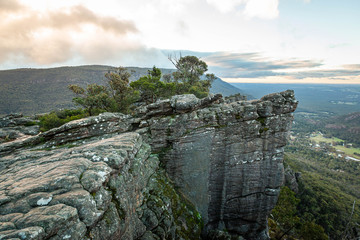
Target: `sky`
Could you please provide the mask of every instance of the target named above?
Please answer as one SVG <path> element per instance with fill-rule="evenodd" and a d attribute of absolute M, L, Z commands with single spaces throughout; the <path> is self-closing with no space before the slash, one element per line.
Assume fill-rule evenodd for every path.
<path fill-rule="evenodd" d="M 169 54 L 175 56 L 196 55 L 208 64 L 210 71 L 227 82 L 252 82 L 329 83 L 360 84 L 360 32 L 358 26 L 360 22 L 360 0 L 188 0 L 61 0 L 0 0 L 0 70 L 19 68 L 41 68 L 95 64 L 117 66 L 129 66 L 174 68 L 168 58 Z"/>

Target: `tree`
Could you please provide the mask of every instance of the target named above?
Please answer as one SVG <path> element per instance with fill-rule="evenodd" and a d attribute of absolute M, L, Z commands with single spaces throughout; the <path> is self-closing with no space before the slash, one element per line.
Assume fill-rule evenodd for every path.
<path fill-rule="evenodd" d="M 312 221 L 305 221 L 307 222 L 303 223 L 300 230 L 302 239 L 307 240 L 327 240 L 329 239 L 324 230 L 321 226 Z"/>
<path fill-rule="evenodd" d="M 85 89 L 77 85 L 70 85 L 67 87 L 77 95 L 77 97 L 73 98 L 73 102 L 85 108 L 89 115 L 91 116 L 103 110 L 110 111 L 113 105 L 113 101 L 110 96 L 108 90 L 105 86 L 103 86 L 96 84 L 89 84 Z"/>
<path fill-rule="evenodd" d="M 148 75 L 142 77 L 136 81 L 130 83 L 130 86 L 136 90 L 138 90 L 140 94 L 140 100 L 148 104 L 154 102 L 158 99 L 162 97 L 169 97 L 173 95 L 174 95 L 175 85 L 172 83 L 163 82 L 160 80 L 162 75 L 161 70 L 157 68 L 154 66 L 152 70 L 148 70 Z"/>
<path fill-rule="evenodd" d="M 177 70 L 177 74 L 175 74 L 175 78 L 180 81 L 184 83 L 187 83 L 191 85 L 195 85 L 199 80 L 200 82 L 200 76 L 201 76 L 208 70 L 207 65 L 206 63 L 195 56 L 189 56 L 181 57 L 180 55 L 180 59 L 175 58 L 170 55 L 169 60 L 173 63 Z"/>
<path fill-rule="evenodd" d="M 68 88 L 78 96 L 72 99 L 74 102 L 79 105 L 86 109 L 89 115 L 94 115 L 104 111 L 112 111 L 110 112 L 119 111 L 124 113 L 128 113 L 129 107 L 136 99 L 138 95 L 129 85 L 129 79 L 131 75 L 124 67 L 120 67 L 115 71 L 106 73 L 105 76 L 107 80 L 107 86 L 100 85 L 96 84 L 89 84 L 85 89 L 77 85 L 69 85 Z"/>
<path fill-rule="evenodd" d="M 131 75 L 127 70 L 127 69 L 123 67 L 119 67 L 113 72 L 109 72 L 105 74 L 105 78 L 108 80 L 108 84 L 109 92 L 112 98 L 116 104 L 114 109 L 111 110 L 118 111 L 128 113 L 130 105 L 135 102 L 138 96 L 138 93 L 134 91 L 134 89 L 129 86 L 129 83 Z"/>
<path fill-rule="evenodd" d="M 195 56 L 188 56 L 177 58 L 169 54 L 169 59 L 178 70 L 171 75 L 164 76 L 165 82 L 173 82 L 177 84 L 176 89 L 176 94 L 192 93 L 200 98 L 205 97 L 208 95 L 210 88 L 212 83 L 215 78 L 214 74 L 206 74 L 205 79 L 201 79 L 206 71 L 209 69 L 206 63 Z"/>
<path fill-rule="evenodd" d="M 285 186 L 281 188 L 277 204 L 271 213 L 274 220 L 277 226 L 282 231 L 277 231 L 276 237 L 275 235 L 274 238 L 279 240 L 288 234 L 301 222 L 298 216 L 296 216 L 297 210 L 297 206 L 300 201 L 297 197 L 296 199 L 295 193 Z"/>

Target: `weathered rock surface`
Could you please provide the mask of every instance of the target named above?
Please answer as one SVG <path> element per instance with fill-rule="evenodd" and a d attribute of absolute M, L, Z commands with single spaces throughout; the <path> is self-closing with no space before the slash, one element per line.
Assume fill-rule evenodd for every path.
<path fill-rule="evenodd" d="M 39 126 L 35 124 L 38 122 L 28 117 L 23 117 L 23 115 L 19 114 L 12 114 L 5 117 L 1 118 L 0 119 L 0 143 L 10 141 L 21 138 L 25 138 L 29 136 L 33 136 L 38 134 L 39 132 Z"/>
<path fill-rule="evenodd" d="M 259 100 L 255 100 L 247 102 L 236 102 L 228 104 L 215 104 L 207 108 L 199 109 L 179 115 L 157 118 L 152 118 L 148 120 L 150 135 L 150 144 L 154 152 L 159 152 L 165 169 L 177 188 L 193 202 L 203 217 L 205 224 L 205 231 L 214 229 L 225 230 L 230 233 L 241 235 L 249 239 L 267 239 L 267 216 L 276 203 L 280 188 L 284 181 L 283 156 L 284 148 L 289 130 L 293 119 L 291 115 L 297 105 L 293 91 L 284 92 L 268 95 Z"/>
<path fill-rule="evenodd" d="M 213 239 L 231 239 L 236 236 L 240 239 L 267 239 L 267 216 L 276 203 L 280 185 L 284 182 L 283 149 L 292 120 L 291 114 L 297 106 L 292 90 L 266 96 L 259 100 L 230 102 L 224 102 L 219 95 L 197 100 L 193 95 L 177 96 L 138 109 L 136 118 L 127 115 L 110 113 L 75 121 L 41 134 L 0 144 L 0 239 L 200 239 L 200 233 Z"/>
<path fill-rule="evenodd" d="M 287 166 L 287 167 L 285 170 L 285 186 L 287 186 L 293 191 L 296 193 L 300 192 L 299 191 L 299 182 L 301 179 L 301 173 L 299 172 L 295 172 L 289 167 L 291 166 Z"/>

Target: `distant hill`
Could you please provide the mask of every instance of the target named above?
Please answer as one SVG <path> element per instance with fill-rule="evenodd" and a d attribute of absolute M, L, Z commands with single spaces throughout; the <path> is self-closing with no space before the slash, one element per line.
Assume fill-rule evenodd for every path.
<path fill-rule="evenodd" d="M 250 83 L 231 83 L 236 87 L 241 89 L 247 93 L 252 95 L 257 98 L 259 98 L 269 93 L 283 91 L 289 89 L 293 89 L 295 92 L 295 96 L 299 103 L 296 113 L 302 112 L 313 113 L 325 113 L 329 115 L 342 115 L 354 112 L 358 112 L 360 109 L 360 84 L 355 85 L 325 84 L 272 84 Z"/>
<path fill-rule="evenodd" d="M 52 68 L 46 69 L 22 69 L 6 70 L 0 71 L 0 115 L 4 115 L 12 113 L 22 113 L 26 115 L 48 112 L 57 109 L 68 108 L 75 107 L 71 99 L 75 96 L 66 88 L 70 84 L 77 84 L 83 86 L 91 83 L 104 84 L 105 82 L 104 74 L 116 67 L 95 65 L 87 65 L 85 66 Z M 221 93 L 226 96 L 238 93 L 245 94 L 241 90 L 217 78 L 214 82 L 210 92 L 215 93 Z M 131 80 L 136 80 L 141 76 L 146 75 L 148 68 L 127 67 L 127 69 L 136 71 L 132 75 Z M 171 73 L 175 69 L 161 69 L 164 74 Z"/>
<path fill-rule="evenodd" d="M 354 113 L 350 113 L 350 114 L 333 117 L 323 121 L 321 125 L 324 127 L 322 131 L 326 133 L 344 140 L 354 144 L 357 146 L 355 147 L 360 147 L 360 112 L 356 112 Z"/>

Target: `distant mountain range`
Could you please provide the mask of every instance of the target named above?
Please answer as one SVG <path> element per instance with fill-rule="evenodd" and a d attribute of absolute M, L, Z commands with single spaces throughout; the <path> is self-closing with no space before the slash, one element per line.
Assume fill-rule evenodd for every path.
<path fill-rule="evenodd" d="M 295 96 L 299 103 L 296 113 L 302 112 L 315 113 L 325 113 L 330 116 L 335 115 L 342 115 L 354 112 L 360 112 L 360 84 L 349 85 L 331 84 L 272 84 L 248 83 L 231 83 L 236 87 L 253 96 L 256 98 L 260 98 L 265 95 L 270 93 L 284 91 L 288 89 L 293 89 L 295 92 Z"/>
<path fill-rule="evenodd" d="M 66 88 L 70 84 L 77 84 L 83 86 L 91 83 L 104 84 L 105 82 L 104 74 L 116 67 L 95 65 L 87 65 L 85 66 L 52 68 L 46 69 L 24 69 L 4 70 L 0 71 L 0 115 L 4 115 L 12 113 L 22 113 L 26 115 L 48 112 L 58 109 L 70 108 L 75 107 L 71 100 L 74 96 L 71 91 Z M 211 90 L 212 93 L 220 93 L 226 96 L 238 93 L 246 94 L 239 89 L 217 78 L 213 83 Z M 148 68 L 129 67 L 126 69 L 135 71 L 131 77 L 131 81 L 136 80 L 140 77 L 147 74 Z M 172 73 L 175 69 L 161 69 L 163 74 Z"/>

